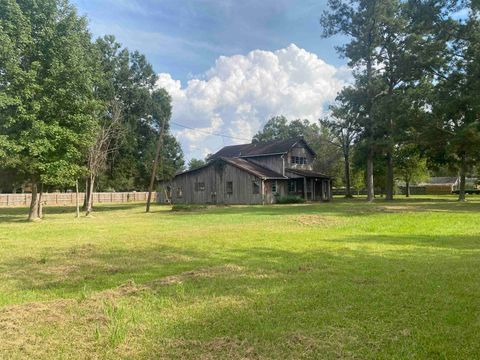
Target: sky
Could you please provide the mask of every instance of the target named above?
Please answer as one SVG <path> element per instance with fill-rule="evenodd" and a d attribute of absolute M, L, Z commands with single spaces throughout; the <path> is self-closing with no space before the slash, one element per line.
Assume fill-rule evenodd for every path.
<path fill-rule="evenodd" d="M 180 142 L 187 160 L 193 157 L 202 158 L 225 145 L 248 142 L 270 117 L 284 114 L 288 119 L 304 118 L 314 121 L 323 116 L 337 93 L 351 76 L 345 62 L 334 49 L 346 39 L 339 37 L 325 39 L 321 37 L 320 16 L 326 8 L 326 0 L 73 0 L 79 11 L 89 19 L 90 29 L 95 37 L 110 34 L 115 35 L 118 41 L 131 50 L 138 50 L 145 54 L 159 76 L 157 86 L 167 89 L 172 97 L 173 111 L 171 129 Z"/>

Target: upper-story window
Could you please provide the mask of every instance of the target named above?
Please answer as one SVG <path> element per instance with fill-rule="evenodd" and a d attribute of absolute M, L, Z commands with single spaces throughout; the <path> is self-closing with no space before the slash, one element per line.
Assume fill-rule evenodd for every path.
<path fill-rule="evenodd" d="M 294 164 L 306 165 L 308 162 L 307 158 L 305 157 L 291 156 L 291 163 Z"/>

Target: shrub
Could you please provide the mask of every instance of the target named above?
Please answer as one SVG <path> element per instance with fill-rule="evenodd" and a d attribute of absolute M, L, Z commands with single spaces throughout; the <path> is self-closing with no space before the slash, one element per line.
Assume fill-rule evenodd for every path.
<path fill-rule="evenodd" d="M 276 199 L 276 203 L 281 204 L 293 204 L 304 203 L 305 201 L 303 198 L 297 195 L 289 195 L 285 196 L 278 196 Z"/>

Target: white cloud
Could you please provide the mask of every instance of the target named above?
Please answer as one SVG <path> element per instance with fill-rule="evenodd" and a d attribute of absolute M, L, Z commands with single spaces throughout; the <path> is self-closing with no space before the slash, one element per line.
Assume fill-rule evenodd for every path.
<path fill-rule="evenodd" d="M 316 55 L 292 44 L 286 48 L 275 51 L 254 50 L 246 55 L 222 56 L 217 59 L 214 66 L 202 75 L 192 79 L 183 88 L 180 81 L 174 79 L 168 74 L 159 74 L 158 87 L 163 87 L 171 94 L 173 101 L 173 121 L 195 129 L 182 129 L 174 126 L 175 132 L 182 144 L 188 158 L 204 156 L 205 149 L 217 149 L 226 144 L 243 142 L 240 139 L 251 139 L 270 117 L 277 115 L 284 115 L 290 119 L 303 118 L 315 121 L 325 113 L 327 105 L 333 101 L 337 93 L 350 77 L 350 72 L 345 67 L 337 68 L 326 63 Z M 219 133 L 228 135 L 239 139 L 222 138 L 210 135 L 206 133 Z"/>

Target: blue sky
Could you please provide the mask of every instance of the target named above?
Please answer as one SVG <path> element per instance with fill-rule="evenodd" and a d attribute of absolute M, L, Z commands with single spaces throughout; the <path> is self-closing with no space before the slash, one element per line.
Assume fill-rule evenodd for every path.
<path fill-rule="evenodd" d="M 157 72 L 166 72 L 171 74 L 173 78 L 184 81 L 209 69 L 220 55 L 244 54 L 254 49 L 275 50 L 285 47 L 292 43 L 308 51 L 315 53 L 330 64 L 337 65 L 345 63 L 345 59 L 340 59 L 334 48 L 339 39 L 322 39 L 319 18 L 325 7 L 325 0 L 73 0 L 80 12 L 88 17 L 93 34 L 97 36 L 112 33 L 126 46 L 131 49 L 137 49 L 146 54 Z"/>
<path fill-rule="evenodd" d="M 80 13 L 87 16 L 94 37 L 110 34 L 115 35 L 118 41 L 131 50 L 138 50 L 146 55 L 160 78 L 158 86 L 168 90 L 173 100 L 172 131 L 180 142 L 187 159 L 194 157 L 201 158 L 225 145 L 248 141 L 272 116 L 285 115 L 290 119 L 305 118 L 315 122 L 322 116 L 350 75 L 345 65 L 346 61 L 338 56 L 334 46 L 340 44 L 341 38 L 322 39 L 319 19 L 326 6 L 325 0 L 73 0 Z M 182 124 L 189 128 L 178 126 L 173 123 Z M 227 136 L 208 135 L 213 133 Z"/>

